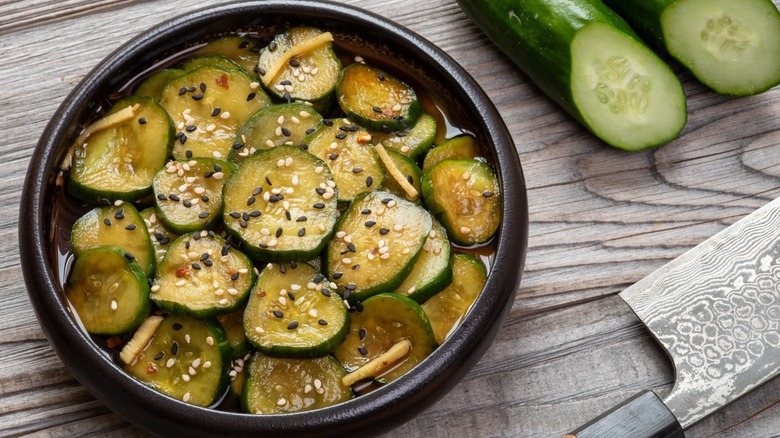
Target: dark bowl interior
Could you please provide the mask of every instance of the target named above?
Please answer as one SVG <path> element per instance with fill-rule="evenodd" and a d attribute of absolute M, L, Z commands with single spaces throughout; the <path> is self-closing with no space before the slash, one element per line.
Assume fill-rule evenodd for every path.
<path fill-rule="evenodd" d="M 512 139 L 495 107 L 474 80 L 446 54 L 416 34 L 382 17 L 346 5 L 311 1 L 270 0 L 227 4 L 183 15 L 144 32 L 111 54 L 80 82 L 56 112 L 39 141 L 28 169 L 20 212 L 20 249 L 26 285 L 38 318 L 48 339 L 71 372 L 92 394 L 128 421 L 158 435 L 215 436 L 263 436 L 288 437 L 363 436 L 381 433 L 399 425 L 418 414 L 448 392 L 484 354 L 508 313 L 519 283 L 527 245 L 528 216 L 525 183 Z M 56 205 L 58 165 L 83 126 L 106 108 L 111 98 L 154 66 L 161 66 L 185 49 L 219 35 L 237 31 L 257 32 L 264 35 L 295 25 L 315 26 L 333 33 L 335 38 L 350 50 L 377 60 L 386 61 L 435 93 L 452 122 L 476 135 L 498 172 L 504 198 L 502 221 L 487 285 L 460 327 L 424 362 L 393 383 L 342 404 L 310 412 L 269 416 L 259 416 L 198 408 L 157 393 L 125 374 L 80 328 L 63 297 L 61 282 L 62 274 L 55 243 L 59 230 Z"/>

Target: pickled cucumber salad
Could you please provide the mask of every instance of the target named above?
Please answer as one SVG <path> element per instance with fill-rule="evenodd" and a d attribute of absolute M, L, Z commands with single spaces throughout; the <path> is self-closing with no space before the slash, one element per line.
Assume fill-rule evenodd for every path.
<path fill-rule="evenodd" d="M 446 138 L 445 117 L 426 88 L 411 85 L 392 72 L 339 48 L 331 33 L 312 28 L 293 28 L 269 38 L 230 34 L 183 55 L 178 63 L 151 73 L 80 133 L 63 163 L 61 179 L 70 197 L 89 206 L 72 227 L 70 244 L 75 260 L 66 284 L 66 296 L 86 331 L 112 354 L 127 373 L 157 391 L 190 404 L 262 415 L 316 409 L 345 401 L 397 379 L 432 353 L 460 322 L 487 282 L 486 265 L 500 221 L 502 196 L 495 171 L 482 154 L 478 139 L 466 134 Z"/>

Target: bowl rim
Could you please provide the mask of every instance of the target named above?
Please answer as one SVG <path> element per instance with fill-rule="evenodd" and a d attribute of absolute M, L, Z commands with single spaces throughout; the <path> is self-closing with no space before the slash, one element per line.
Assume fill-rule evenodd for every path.
<path fill-rule="evenodd" d="M 384 432 L 405 422 L 442 397 L 482 357 L 508 314 L 522 275 L 528 240 L 528 214 L 526 188 L 521 166 L 511 135 L 491 100 L 473 78 L 446 53 L 416 33 L 393 21 L 368 11 L 347 4 L 309 0 L 257 0 L 222 4 L 185 13 L 145 30 L 108 55 L 79 82 L 52 116 L 34 150 L 25 179 L 19 214 L 19 245 L 25 284 L 39 322 L 50 343 L 77 380 L 92 394 L 125 419 L 153 433 L 190 433 L 195 436 L 228 435 L 242 436 L 267 432 L 280 436 L 335 436 L 347 433 L 364 435 Z M 192 406 L 151 390 L 125 373 L 93 343 L 73 319 L 57 288 L 49 253 L 50 202 L 57 173 L 58 157 L 75 137 L 85 114 L 85 105 L 109 90 L 120 89 L 112 73 L 133 60 L 150 58 L 145 52 L 160 53 L 159 45 L 189 28 L 208 25 L 215 20 L 259 13 L 298 17 L 304 22 L 315 17 L 336 22 L 350 21 L 391 36 L 395 45 L 421 64 L 460 87 L 457 91 L 478 114 L 475 124 L 489 141 L 503 194 L 502 217 L 497 239 L 496 256 L 483 291 L 458 329 L 422 363 L 391 384 L 347 402 L 313 411 L 266 416 L 220 411 Z"/>

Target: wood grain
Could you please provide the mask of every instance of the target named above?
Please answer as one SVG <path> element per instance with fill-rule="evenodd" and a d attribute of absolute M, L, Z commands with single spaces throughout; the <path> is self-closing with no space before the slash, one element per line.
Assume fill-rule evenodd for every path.
<path fill-rule="evenodd" d="M 619 291 L 780 194 L 780 88 L 750 98 L 723 97 L 705 88 L 673 61 L 688 97 L 689 121 L 681 137 L 660 149 L 631 154 L 608 148 L 588 133 L 535 88 L 522 73 L 496 50 L 451 0 L 351 0 L 347 2 L 391 18 L 440 46 L 469 71 L 494 101 L 513 136 L 524 169 L 528 190 L 531 222 L 528 255 L 522 284 L 508 320 L 486 356 L 449 395 L 389 436 L 424 437 L 559 437 L 606 409 L 645 388 L 666 394 L 673 383 L 670 363 L 630 309 L 616 295 Z M 0 263 L 0 436 L 60 437 L 65 436 L 141 437 L 146 435 L 97 403 L 71 376 L 48 345 L 30 305 L 22 279 L 17 233 L 18 207 L 25 172 L 35 144 L 46 123 L 76 83 L 105 56 L 128 39 L 165 18 L 220 2 L 201 0 L 182 2 L 150 1 L 68 1 L 26 0 L 0 3 L 0 47 L 5 59 L 0 65 L 0 141 L 5 174 L 0 180 L 0 234 L 6 243 Z M 780 437 L 780 379 L 774 380 L 687 431 L 688 438 Z"/>

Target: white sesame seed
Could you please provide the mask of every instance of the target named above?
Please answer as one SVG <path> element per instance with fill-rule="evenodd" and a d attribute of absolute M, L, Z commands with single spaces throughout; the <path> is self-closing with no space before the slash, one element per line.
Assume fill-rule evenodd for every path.
<path fill-rule="evenodd" d="M 112 300 L 111 305 L 111 309 L 115 311 L 117 310 L 118 306 L 116 300 Z"/>
<path fill-rule="evenodd" d="M 196 358 L 192 363 L 192 367 L 197 368 L 201 365 L 201 358 Z"/>
<path fill-rule="evenodd" d="M 284 85 L 278 84 L 274 86 L 274 90 L 275 89 L 278 91 L 283 92 L 285 89 Z"/>
<path fill-rule="evenodd" d="M 315 389 L 319 389 L 322 388 L 322 381 L 319 379 L 315 379 L 313 383 L 314 383 L 314 385 Z"/>
<path fill-rule="evenodd" d="M 184 286 L 186 283 L 187 282 L 183 279 L 178 281 L 174 284 L 178 287 Z"/>
<path fill-rule="evenodd" d="M 462 175 L 462 179 L 465 180 L 469 180 L 471 176 L 472 175 L 468 172 L 464 172 Z"/>
<path fill-rule="evenodd" d="M 268 141 L 267 139 L 265 143 L 268 148 L 272 148 L 276 145 L 275 144 L 272 140 L 269 139 Z"/>
<path fill-rule="evenodd" d="M 228 288 L 227 292 L 231 295 L 234 296 L 236 296 L 238 294 L 238 290 L 234 288 Z"/>
<path fill-rule="evenodd" d="M 293 162 L 293 158 L 291 157 L 287 157 L 285 160 L 285 165 L 289 167 L 290 166 L 291 166 Z"/>
<path fill-rule="evenodd" d="M 218 303 L 223 306 L 228 304 L 229 302 L 229 300 L 225 298 L 224 298 L 220 300 L 219 301 Z"/>
<path fill-rule="evenodd" d="M 284 87 L 284 91 L 289 92 L 287 93 L 292 93 L 294 91 L 294 87 L 293 89 L 292 85 L 285 85 Z"/>
<path fill-rule="evenodd" d="M 380 255 L 380 258 L 383 259 L 388 259 L 390 257 L 390 253 L 384 253 Z"/>
<path fill-rule="evenodd" d="M 409 253 L 410 252 L 409 248 L 405 248 L 402 252 L 403 255 L 404 253 L 404 255 Z"/>
<path fill-rule="evenodd" d="M 287 404 L 287 400 L 284 398 L 282 397 L 277 400 L 277 406 L 281 407 L 286 405 Z"/>
<path fill-rule="evenodd" d="M 352 259 L 348 258 L 343 258 L 342 261 L 344 264 L 350 264 L 352 263 Z"/>
<path fill-rule="evenodd" d="M 322 166 L 318 166 L 314 168 L 316 174 L 319 174 L 323 172 L 324 171 L 324 167 Z"/>
<path fill-rule="evenodd" d="M 265 333 L 264 329 L 258 326 L 255 327 L 255 332 L 259 334 Z"/>
<path fill-rule="evenodd" d="M 150 292 L 156 292 L 160 290 L 160 285 L 156 284 L 152 286 L 150 290 L 152 291 Z"/>
<path fill-rule="evenodd" d="M 169 358 L 166 363 L 166 367 L 169 368 L 173 367 L 175 364 L 176 360 L 173 358 Z"/>
<path fill-rule="evenodd" d="M 184 394 L 183 399 L 184 402 L 189 402 L 191 398 L 191 396 L 190 392 L 188 392 Z"/>
<path fill-rule="evenodd" d="M 221 180 L 224 176 L 224 173 L 222 172 L 215 172 L 211 177 L 217 180 Z M 218 152 L 215 152 L 215 154 L 219 154 Z M 220 157 L 216 157 L 219 158 L 221 157 L 221 154 Z"/>
<path fill-rule="evenodd" d="M 287 302 L 285 297 L 281 297 L 281 295 L 278 299 L 279 304 L 284 307 L 287 305 Z"/>
<path fill-rule="evenodd" d="M 216 151 L 215 150 L 212 154 L 213 157 L 218 158 L 222 158 L 222 154 L 220 152 Z M 216 173 L 212 176 L 216 177 Z M 222 172 L 217 172 L 220 173 Z M 219 179 L 218 177 L 217 179 Z"/>
<path fill-rule="evenodd" d="M 249 85 L 252 90 L 257 89 L 260 85 L 260 83 L 258 82 L 251 82 Z"/>
<path fill-rule="evenodd" d="M 227 111 L 220 113 L 220 118 L 225 119 L 231 118 L 230 117 L 231 113 Z"/>
<path fill-rule="evenodd" d="M 464 234 L 468 234 L 472 232 L 472 229 L 466 226 L 462 226 L 460 229 L 460 232 Z"/>
<path fill-rule="evenodd" d="M 313 389 L 311 385 L 310 384 L 306 384 L 304 389 L 304 393 L 308 394 Z"/>
<path fill-rule="evenodd" d="M 291 182 L 293 186 L 297 186 L 299 183 L 299 177 L 297 175 L 293 175 L 292 178 Z"/>
<path fill-rule="evenodd" d="M 394 230 L 398 232 L 402 231 L 403 230 L 403 226 L 399 224 L 397 224 L 394 226 Z"/>
<path fill-rule="evenodd" d="M 400 103 L 396 103 L 392 108 L 393 111 L 396 112 L 400 111 L 402 109 L 402 105 L 401 107 Z"/>
<path fill-rule="evenodd" d="M 193 367 L 189 367 L 188 371 L 189 375 L 191 375 L 193 376 L 197 374 L 197 372 Z"/>
<path fill-rule="evenodd" d="M 206 338 L 206 340 L 207 344 L 211 346 L 214 344 L 214 340 L 213 337 L 210 336 Z M 205 362 L 207 363 L 203 365 L 209 364 L 210 367 L 210 362 Z"/>
<path fill-rule="evenodd" d="M 379 248 L 379 252 L 380 254 L 384 254 L 388 252 L 389 251 L 389 247 L 385 247 L 387 246 Z"/>
<path fill-rule="evenodd" d="M 185 334 L 185 341 L 188 345 L 191 341 L 191 338 L 189 334 Z"/>
<path fill-rule="evenodd" d="M 339 231 L 336 233 L 336 237 L 340 239 L 344 238 L 346 236 L 346 232 L 342 231 Z"/>
<path fill-rule="evenodd" d="M 318 315 L 318 311 L 317 313 L 316 309 L 310 309 L 309 312 L 308 312 L 311 317 L 316 318 Z"/>
<path fill-rule="evenodd" d="M 317 284 L 313 282 L 309 282 L 308 284 L 307 282 L 307 289 L 311 290 L 316 289 L 317 285 Z"/>
<path fill-rule="evenodd" d="M 277 123 L 281 125 L 282 124 L 285 122 L 285 118 L 284 115 L 280 115 L 277 120 Z"/>
<path fill-rule="evenodd" d="M 270 235 L 270 231 L 266 228 L 262 228 L 260 231 L 261 235 L 265 236 L 269 236 Z"/>
<path fill-rule="evenodd" d="M 283 159 L 279 159 L 277 163 L 277 167 L 283 167 L 285 164 L 285 160 Z"/>
<path fill-rule="evenodd" d="M 294 291 L 299 291 L 301 288 L 301 286 L 297 284 L 291 284 L 290 288 Z"/>
<path fill-rule="evenodd" d="M 297 117 L 293 116 L 291 118 L 292 123 L 295 124 L 300 124 L 300 120 Z"/>

